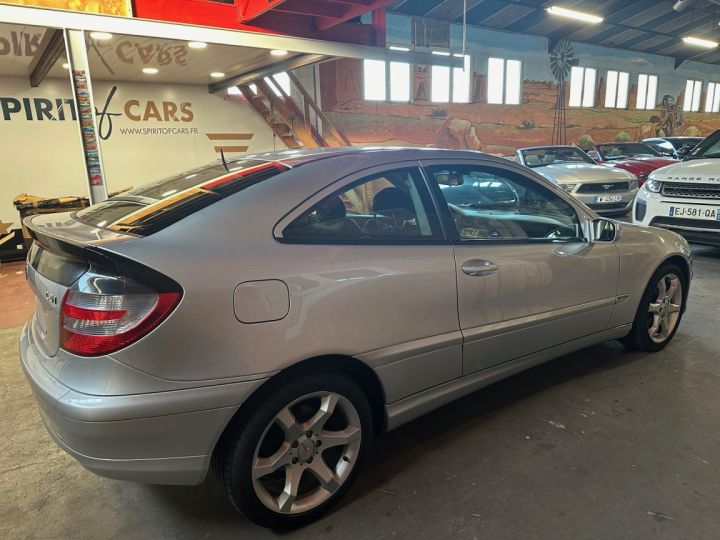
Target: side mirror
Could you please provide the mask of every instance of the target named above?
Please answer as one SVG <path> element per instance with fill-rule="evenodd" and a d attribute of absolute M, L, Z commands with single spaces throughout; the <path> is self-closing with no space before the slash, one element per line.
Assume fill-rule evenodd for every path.
<path fill-rule="evenodd" d="M 612 242 L 616 239 L 618 228 L 615 222 L 611 220 L 603 218 L 598 218 L 590 221 L 590 238 L 591 242 Z"/>
<path fill-rule="evenodd" d="M 595 160 L 598 160 L 599 158 L 598 152 L 594 150 L 591 150 L 587 152 L 588 156 Z"/>

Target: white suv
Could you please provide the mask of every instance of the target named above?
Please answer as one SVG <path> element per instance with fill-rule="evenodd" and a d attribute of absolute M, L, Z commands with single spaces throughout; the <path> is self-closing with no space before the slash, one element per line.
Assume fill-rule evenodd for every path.
<path fill-rule="evenodd" d="M 692 150 L 683 161 L 657 170 L 652 173 L 639 192 L 634 204 L 633 215 L 633 222 L 637 224 L 648 225 L 670 229 L 682 235 L 692 242 L 711 245 L 720 245 L 720 130 L 717 130 Z"/>

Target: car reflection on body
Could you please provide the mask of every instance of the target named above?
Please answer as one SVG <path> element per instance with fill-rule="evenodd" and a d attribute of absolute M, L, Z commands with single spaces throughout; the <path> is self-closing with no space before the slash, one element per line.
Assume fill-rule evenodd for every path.
<path fill-rule="evenodd" d="M 558 185 L 598 213 L 604 215 L 624 215 L 630 210 L 639 186 L 637 178 L 627 171 L 606 167 L 597 163 L 578 147 L 560 145 L 553 146 L 521 148 L 517 150 L 516 161 L 534 170 L 542 176 Z"/>
<path fill-rule="evenodd" d="M 675 158 L 664 156 L 644 143 L 630 142 L 632 143 L 611 143 L 594 145 L 594 151 L 589 154 L 600 164 L 628 171 L 636 177 L 640 185 L 644 183 L 650 173 L 655 170 L 678 162 Z"/>

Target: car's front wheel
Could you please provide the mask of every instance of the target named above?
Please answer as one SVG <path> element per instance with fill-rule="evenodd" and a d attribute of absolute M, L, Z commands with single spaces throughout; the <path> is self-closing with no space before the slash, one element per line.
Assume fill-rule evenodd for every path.
<path fill-rule="evenodd" d="M 652 352 L 658 351 L 665 347 L 672 339 L 678 327 L 683 314 L 686 295 L 685 287 L 687 282 L 685 274 L 676 264 L 665 264 L 657 270 L 651 279 L 642 297 L 630 334 L 623 340 L 626 345 L 632 348 Z"/>
<path fill-rule="evenodd" d="M 279 386 L 249 414 L 245 414 L 246 424 L 225 438 L 217 466 L 221 481 L 235 507 L 252 521 L 268 527 L 295 527 L 317 518 L 339 500 L 349 487 L 360 462 L 372 430 L 372 418 L 370 408 L 364 393 L 354 382 L 341 374 L 323 373 L 302 376 Z"/>

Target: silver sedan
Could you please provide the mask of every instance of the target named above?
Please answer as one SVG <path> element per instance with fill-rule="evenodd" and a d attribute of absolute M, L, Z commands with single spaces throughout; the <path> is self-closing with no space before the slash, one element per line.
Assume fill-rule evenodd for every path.
<path fill-rule="evenodd" d="M 328 510 L 348 489 L 373 434 L 392 429 L 454 399 L 549 359 L 607 340 L 620 339 L 631 348 L 657 352 L 671 341 L 683 315 L 692 273 L 688 243 L 672 232 L 623 224 L 600 218 L 557 186 L 518 164 L 476 152 L 382 148 L 278 152 L 209 165 L 131 191 L 73 214 L 34 216 L 25 221 L 35 241 L 28 258 L 27 277 L 37 296 L 37 310 L 20 335 L 22 363 L 50 436 L 85 467 L 99 475 L 148 483 L 197 484 L 204 480 L 212 461 L 232 503 L 253 521 L 270 526 L 297 526 Z"/>
<path fill-rule="evenodd" d="M 545 178 L 557 184 L 600 215 L 623 215 L 628 213 L 637 194 L 639 186 L 637 178 L 625 170 L 607 167 L 597 163 L 578 147 L 572 146 L 549 146 L 541 147 L 522 148 L 517 150 L 516 161 L 532 169 Z"/>

